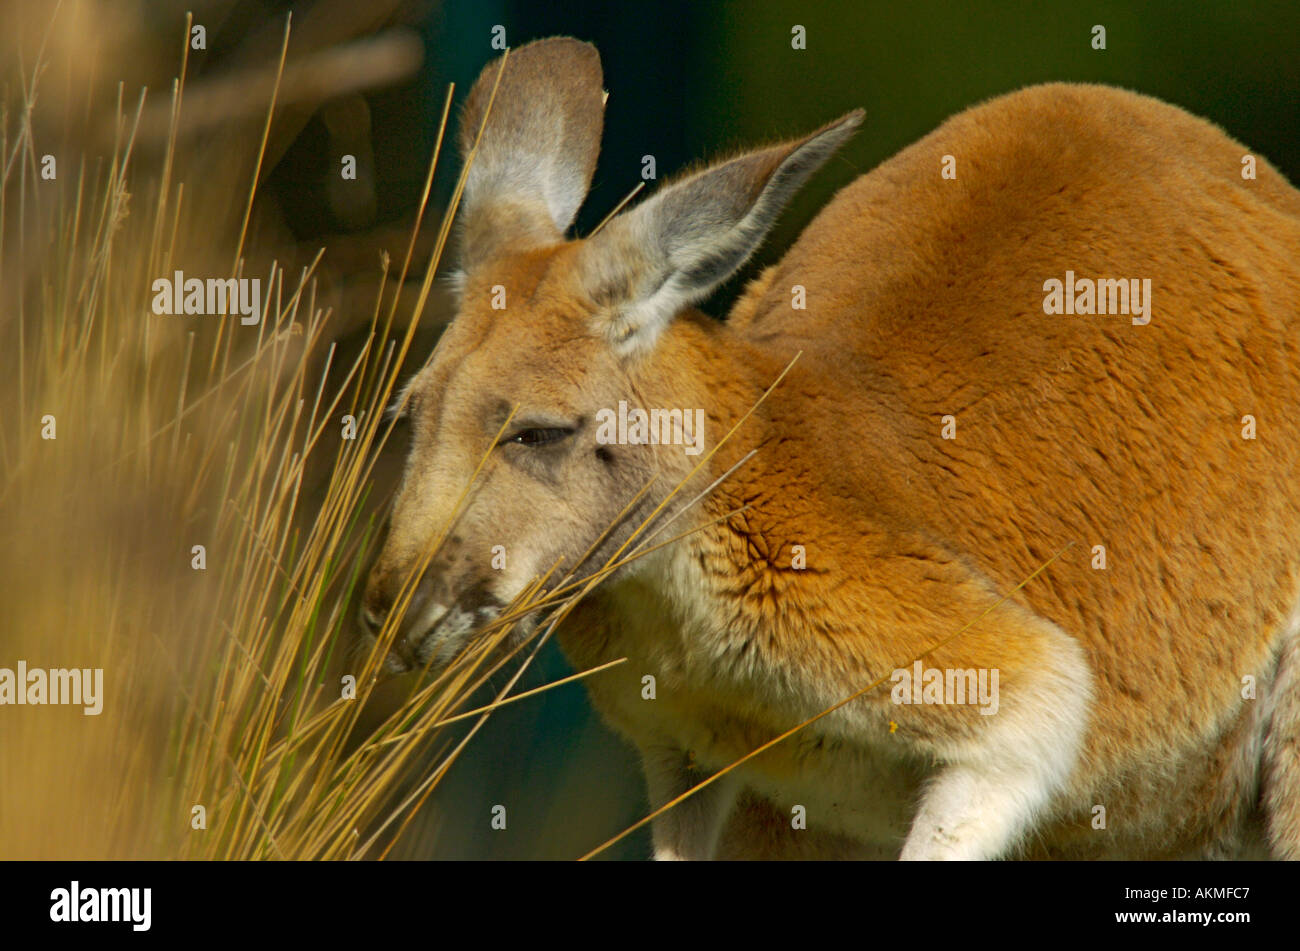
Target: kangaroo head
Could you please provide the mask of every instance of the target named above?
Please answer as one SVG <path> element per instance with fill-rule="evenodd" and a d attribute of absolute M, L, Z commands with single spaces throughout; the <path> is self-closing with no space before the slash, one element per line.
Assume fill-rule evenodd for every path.
<path fill-rule="evenodd" d="M 699 461 L 699 433 L 687 431 L 687 439 L 611 443 L 612 419 L 622 403 L 636 430 L 635 410 L 681 410 L 655 419 L 666 427 L 691 427 L 692 395 L 706 393 L 712 380 L 693 380 L 680 352 L 669 356 L 665 328 L 739 268 L 756 248 L 790 195 L 856 129 L 862 114 L 852 113 L 805 138 L 748 153 L 686 176 L 618 217 L 589 239 L 566 240 L 565 235 L 586 195 L 595 168 L 603 121 L 602 73 L 596 49 L 570 38 L 534 42 L 487 66 L 471 91 L 461 120 L 459 146 L 469 168 L 460 210 L 459 310 L 429 359 L 397 402 L 413 425 L 410 454 L 393 509 L 388 540 L 368 580 L 361 621 L 372 639 L 405 584 L 415 585 L 385 666 L 394 671 L 420 665 L 442 666 L 534 579 L 559 564 L 562 575 L 590 552 L 581 575 L 602 565 Z M 652 488 L 629 510 L 633 497 L 652 481 Z"/>

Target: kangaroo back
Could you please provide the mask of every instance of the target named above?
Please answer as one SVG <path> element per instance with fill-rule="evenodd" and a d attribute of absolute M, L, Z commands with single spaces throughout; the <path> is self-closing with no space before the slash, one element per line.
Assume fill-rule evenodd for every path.
<path fill-rule="evenodd" d="M 805 351 L 791 382 L 801 407 L 778 407 L 783 443 L 821 472 L 845 468 L 875 488 L 870 499 L 837 497 L 823 518 L 863 525 L 890 521 L 933 536 L 1007 592 L 1068 544 L 1058 563 L 1014 598 L 1079 641 L 1095 678 L 1095 697 L 1075 779 L 1085 800 L 1111 787 L 1153 814 L 1165 803 L 1207 823 L 1229 796 L 1228 826 L 1248 800 L 1227 794 L 1252 784 L 1255 765 L 1237 766 L 1219 739 L 1256 743 L 1265 718 L 1270 698 L 1244 698 L 1276 674 L 1276 657 L 1295 634 L 1300 577 L 1300 194 L 1264 161 L 1208 123 L 1156 100 L 1104 87 L 1040 86 L 973 108 L 843 190 L 738 306 L 732 320 L 740 336 L 771 352 Z M 808 312 L 790 313 L 790 286 L 807 287 Z M 801 391 L 801 371 L 825 396 L 813 402 Z M 1185 762 L 1207 756 L 1210 769 L 1199 776 Z M 1300 794 L 1292 764 L 1290 801 Z"/>

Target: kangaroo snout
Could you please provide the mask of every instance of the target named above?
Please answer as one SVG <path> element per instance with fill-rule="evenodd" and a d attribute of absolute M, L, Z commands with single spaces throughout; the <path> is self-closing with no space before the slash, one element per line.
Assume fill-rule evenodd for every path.
<path fill-rule="evenodd" d="M 408 598 L 404 598 L 400 583 L 392 583 L 390 574 L 376 570 L 372 574 L 358 612 L 358 620 L 366 647 L 372 647 L 388 623 L 397 624 L 383 666 L 384 672 L 397 673 L 428 667 L 436 670 L 449 664 L 476 632 L 492 622 L 501 612 L 504 603 L 493 594 L 485 581 L 470 584 L 457 594 L 450 588 L 445 573 L 425 573 Z M 400 611 L 400 616 L 393 618 L 394 611 Z"/>
<path fill-rule="evenodd" d="M 427 585 L 420 584 L 412 594 L 404 609 L 396 631 L 391 634 L 391 641 L 382 669 L 388 673 L 402 673 L 417 666 L 417 649 L 420 639 L 417 635 L 417 623 L 428 595 Z M 383 575 L 373 571 L 358 611 L 358 621 L 364 645 L 367 649 L 372 648 L 381 635 L 394 609 L 398 592 L 386 583 Z"/>

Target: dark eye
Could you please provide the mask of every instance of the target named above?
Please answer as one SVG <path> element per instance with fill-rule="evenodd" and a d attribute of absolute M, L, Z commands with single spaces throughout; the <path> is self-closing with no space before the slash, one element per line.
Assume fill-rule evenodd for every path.
<path fill-rule="evenodd" d="M 572 434 L 573 430 L 565 428 L 525 428 L 508 437 L 504 442 L 533 446 L 538 446 L 558 442 Z"/>

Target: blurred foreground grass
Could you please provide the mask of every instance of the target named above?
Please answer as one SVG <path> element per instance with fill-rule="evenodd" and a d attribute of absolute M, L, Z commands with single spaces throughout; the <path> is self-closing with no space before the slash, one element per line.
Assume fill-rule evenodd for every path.
<path fill-rule="evenodd" d="M 267 73 L 261 119 L 213 142 L 176 135 L 185 109 L 186 52 L 176 37 L 176 81 L 167 93 L 128 90 L 100 74 L 123 60 L 126 29 L 106 36 L 92 7 L 73 5 L 32 22 L 4 61 L 0 124 L 0 502 L 1 667 L 103 668 L 103 712 L 87 717 L 80 706 L 7 706 L 0 710 L 0 858 L 333 858 L 439 853 L 438 843 L 458 841 L 436 814 L 411 823 L 487 715 L 465 713 L 494 699 L 506 684 L 494 650 L 511 630 L 504 624 L 436 680 L 376 682 L 377 658 L 353 650 L 353 602 L 378 537 L 385 501 L 371 497 L 379 453 L 392 434 L 382 412 L 414 350 L 418 320 L 398 320 L 399 306 L 425 311 L 451 215 L 419 214 L 403 259 L 383 260 L 372 311 L 346 359 L 332 341 L 336 315 L 316 300 L 322 256 L 290 272 L 249 222 L 283 71 L 283 55 Z M 189 277 L 259 279 L 264 313 L 255 325 L 222 315 L 164 316 L 152 312 L 153 281 L 180 272 Z M 418 236 L 435 247 L 415 292 L 405 282 Z M 168 103 L 161 142 L 148 142 L 147 119 L 160 97 Z M 396 610 L 375 653 L 391 639 Z"/>

